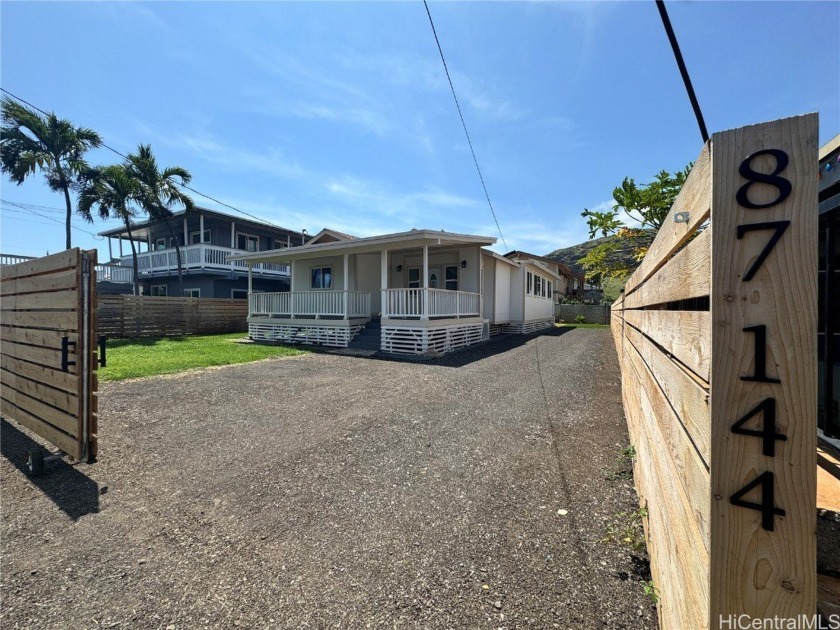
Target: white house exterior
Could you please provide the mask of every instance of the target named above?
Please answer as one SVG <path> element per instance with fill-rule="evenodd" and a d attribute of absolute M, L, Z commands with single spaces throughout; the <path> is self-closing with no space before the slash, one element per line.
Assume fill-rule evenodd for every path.
<path fill-rule="evenodd" d="M 535 261 L 512 261 L 483 248 L 496 242 L 492 237 L 459 234 L 430 230 L 418 230 L 360 238 L 325 229 L 304 246 L 234 256 L 230 259 L 251 266 L 268 263 L 289 265 L 291 272 L 290 291 L 274 293 L 249 292 L 249 336 L 256 340 L 312 343 L 349 348 L 362 330 L 380 328 L 378 349 L 388 353 L 428 356 L 438 355 L 482 341 L 497 332 L 527 333 L 553 325 L 553 288 L 561 277 Z"/>

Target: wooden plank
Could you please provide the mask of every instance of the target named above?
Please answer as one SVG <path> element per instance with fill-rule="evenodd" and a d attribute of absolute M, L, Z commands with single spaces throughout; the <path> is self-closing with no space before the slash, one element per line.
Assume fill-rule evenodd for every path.
<path fill-rule="evenodd" d="M 660 621 L 663 628 L 709 628 L 708 588 L 709 555 L 694 516 L 690 501 L 680 481 L 679 473 L 663 448 L 663 440 L 656 422 L 650 422 L 656 413 L 635 365 L 628 365 L 627 373 L 633 374 L 636 386 L 630 393 L 629 413 L 637 417 L 634 424 L 638 427 L 636 481 L 646 499 L 652 570 L 655 585 L 660 591 Z M 705 503 L 707 509 L 711 497 L 706 496 Z"/>
<path fill-rule="evenodd" d="M 745 614 L 752 618 L 789 618 L 814 614 L 816 603 L 815 424 L 816 395 L 817 223 L 817 116 L 812 114 L 715 134 L 712 139 L 713 185 L 712 210 L 713 236 L 711 312 L 713 323 L 711 384 L 713 521 L 718 525 L 712 530 L 711 600 L 712 619 L 731 614 Z M 786 441 L 774 441 L 773 455 L 765 455 L 762 438 L 733 434 L 731 426 L 763 400 L 775 399 L 777 431 L 786 436 Z M 765 473 L 773 474 L 773 505 L 786 511 L 784 516 L 768 514 L 773 531 L 765 528 L 761 511 L 730 504 L 731 496 Z M 756 172 L 777 173 L 792 186 L 789 196 L 761 210 L 744 207 L 738 200 L 738 190 L 747 190 L 747 203 L 770 204 L 781 196 L 778 186 L 750 183 L 738 173 L 748 156 L 767 149 L 783 151 L 789 163 L 781 170 L 775 156 L 762 154 L 747 164 Z M 746 273 L 770 240 L 771 230 L 752 231 L 737 239 L 737 226 L 790 220 L 786 231 L 751 280 L 745 280 Z M 742 380 L 756 375 L 756 349 L 760 333 L 744 331 L 746 327 L 765 326 L 766 375 L 781 382 Z M 761 501 L 759 487 L 744 496 L 747 501 Z M 762 418 L 754 418 L 747 427 L 761 427 Z"/>
<path fill-rule="evenodd" d="M 77 290 L 63 290 L 59 291 L 42 293 L 30 293 L 18 295 L 7 295 L 0 300 L 0 310 L 4 311 L 23 310 L 44 310 L 51 309 L 74 310 L 78 308 L 79 296 Z"/>
<path fill-rule="evenodd" d="M 0 368 L 0 382 L 4 386 L 35 398 L 70 414 L 77 414 L 79 407 L 78 398 L 72 393 L 53 388 L 47 385 Z"/>
<path fill-rule="evenodd" d="M 23 393 L 8 387 L 3 387 L 2 397 L 17 407 L 71 436 L 77 436 L 77 413 L 73 414 L 66 413 Z"/>
<path fill-rule="evenodd" d="M 706 229 L 701 233 L 683 249 L 678 252 L 659 270 L 627 297 L 624 303 L 625 308 L 632 309 L 709 295 L 711 276 L 711 229 Z"/>
<path fill-rule="evenodd" d="M 624 312 L 626 323 L 638 329 L 674 356 L 702 379 L 708 382 L 711 362 L 711 318 L 709 312 L 701 311 L 628 310 Z"/>
<path fill-rule="evenodd" d="M 26 361 L 48 367 L 54 370 L 61 370 L 62 354 L 60 348 L 49 348 L 37 346 L 32 346 L 6 341 L 0 347 L 0 356 Z M 75 352 L 69 353 L 67 358 L 71 361 L 76 361 L 77 355 Z M 78 372 L 78 366 L 70 366 L 67 368 L 74 374 Z"/>
<path fill-rule="evenodd" d="M 69 332 L 73 332 L 77 330 L 77 319 L 75 311 L 34 312 L 30 311 L 2 311 L 2 324 L 8 326 L 49 329 Z"/>
<path fill-rule="evenodd" d="M 695 233 L 700 225 L 708 219 L 711 202 L 711 154 L 708 142 L 702 150 L 679 194 L 650 247 L 644 259 L 625 285 L 625 296 L 629 296 L 636 288 L 662 266 L 679 247 Z M 674 223 L 674 215 L 678 212 L 689 212 L 689 221 L 685 223 Z"/>
<path fill-rule="evenodd" d="M 51 348 L 61 348 L 61 338 L 66 335 L 60 331 L 3 326 L 0 326 L 0 341 L 5 342 L 7 341 Z"/>
<path fill-rule="evenodd" d="M 644 336 L 632 327 L 627 327 L 626 334 L 628 344 L 643 359 L 657 386 L 661 388 L 671 407 L 675 410 L 681 424 L 688 435 L 703 463 L 704 467 L 709 468 L 710 456 L 711 428 L 709 394 L 675 362 L 665 355 Z"/>
<path fill-rule="evenodd" d="M 40 258 L 36 258 L 12 265 L 3 266 L 3 272 L 0 278 L 0 284 L 13 280 L 33 276 L 40 275 L 77 267 L 80 255 L 80 250 L 75 248 Z"/>
<path fill-rule="evenodd" d="M 66 453 L 78 459 L 81 457 L 79 442 L 74 438 L 64 433 L 23 409 L 16 406 L 4 398 L 0 398 L 0 413 L 7 419 L 11 419 L 32 431 L 44 439 L 50 442 Z"/>
<path fill-rule="evenodd" d="M 4 369 L 27 378 L 48 384 L 56 388 L 75 394 L 78 386 L 78 378 L 75 373 L 65 372 L 55 369 L 9 357 L 5 355 L 0 355 L 0 363 Z"/>
<path fill-rule="evenodd" d="M 76 288 L 76 276 L 75 269 L 66 269 L 39 276 L 35 276 L 18 279 L 14 278 L 8 279 L 4 276 L 0 286 L 0 296 L 18 294 L 39 293 Z"/>

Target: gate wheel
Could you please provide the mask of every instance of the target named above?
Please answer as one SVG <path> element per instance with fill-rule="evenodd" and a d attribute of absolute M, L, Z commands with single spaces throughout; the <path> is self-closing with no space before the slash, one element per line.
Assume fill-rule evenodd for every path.
<path fill-rule="evenodd" d="M 42 475 L 44 471 L 44 454 L 42 449 L 34 449 L 29 451 L 27 465 L 28 472 L 30 476 L 34 477 Z"/>

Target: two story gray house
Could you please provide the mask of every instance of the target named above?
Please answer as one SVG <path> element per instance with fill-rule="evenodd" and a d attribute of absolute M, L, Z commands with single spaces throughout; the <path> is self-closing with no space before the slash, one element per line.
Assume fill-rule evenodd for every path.
<path fill-rule="evenodd" d="M 175 247 L 176 239 L 180 249 L 185 295 L 204 298 L 231 298 L 248 299 L 248 266 L 241 262 L 229 262 L 228 257 L 235 254 L 262 252 L 303 245 L 308 239 L 305 233 L 272 226 L 268 224 L 203 208 L 197 208 L 189 213 L 176 212 L 168 223 L 147 221 L 132 226 L 130 238 L 125 226 L 99 233 L 107 238 L 111 263 L 127 269 L 129 274 L 133 266 L 129 238 L 133 240 L 138 253 L 138 274 L 141 294 L 155 296 L 178 296 L 178 263 Z M 266 263 L 252 266 L 252 292 L 280 292 L 289 290 L 290 270 L 288 265 Z"/>

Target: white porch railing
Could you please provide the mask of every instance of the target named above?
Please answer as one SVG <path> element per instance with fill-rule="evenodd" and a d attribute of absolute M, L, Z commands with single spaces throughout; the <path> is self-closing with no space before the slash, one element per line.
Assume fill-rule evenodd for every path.
<path fill-rule="evenodd" d="M 480 293 L 434 289 L 410 288 L 412 289 L 386 289 L 382 291 L 382 316 L 394 318 L 421 318 L 424 314 L 423 310 L 424 300 L 427 304 L 426 316 L 431 317 L 457 317 L 480 316 Z"/>
<path fill-rule="evenodd" d="M 133 268 L 120 265 L 106 264 L 98 264 L 95 268 L 97 282 L 106 282 L 130 284 L 133 282 Z"/>
<path fill-rule="evenodd" d="M 370 293 L 357 291 L 318 290 L 314 291 L 263 293 L 250 293 L 249 298 L 249 316 L 286 316 L 291 318 L 300 317 L 332 317 L 355 318 L 370 317 Z"/>
<path fill-rule="evenodd" d="M 242 254 L 246 251 L 206 244 L 197 244 L 181 247 L 182 269 L 211 269 L 235 271 L 247 273 L 247 263 L 243 261 L 228 261 L 228 257 L 234 254 Z M 138 274 L 148 274 L 164 271 L 177 271 L 177 258 L 175 249 L 138 253 Z M 277 276 L 290 276 L 289 266 L 271 263 L 256 263 L 252 265 L 253 273 Z M 132 266 L 131 256 L 126 256 L 121 259 L 124 266 Z"/>

